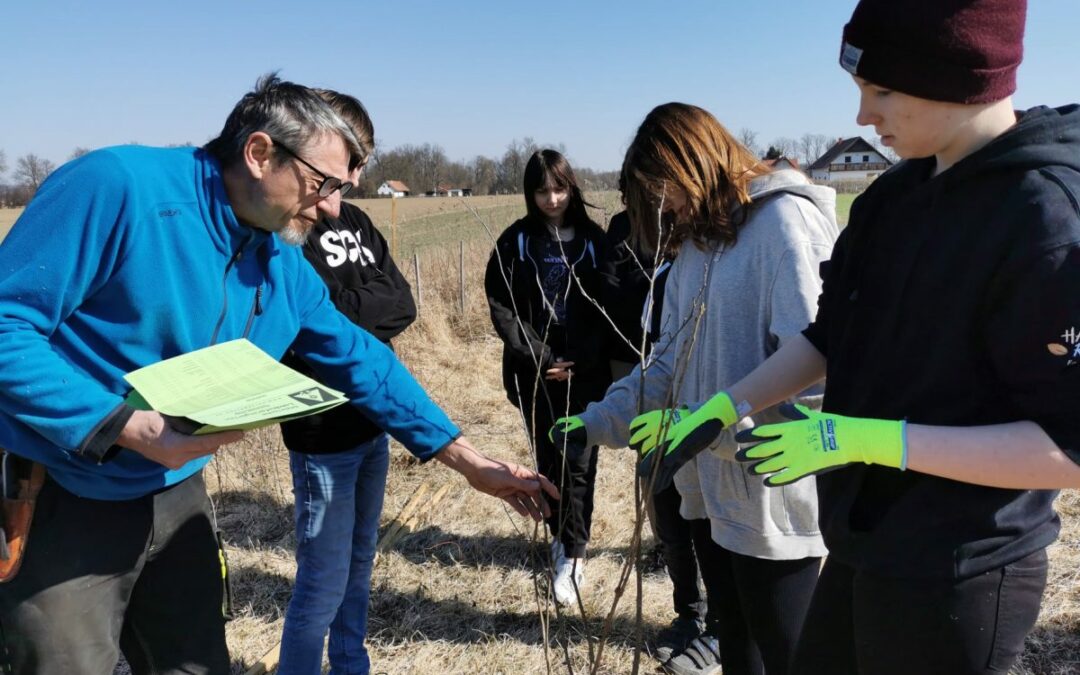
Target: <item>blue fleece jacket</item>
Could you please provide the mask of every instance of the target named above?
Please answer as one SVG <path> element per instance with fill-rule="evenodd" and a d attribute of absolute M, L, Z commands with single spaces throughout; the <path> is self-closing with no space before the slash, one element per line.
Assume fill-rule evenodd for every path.
<path fill-rule="evenodd" d="M 387 347 L 343 317 L 332 305 L 325 286 L 297 248 L 281 244 L 277 237 L 239 223 L 229 204 L 218 162 L 200 149 L 160 149 L 126 146 L 95 151 L 60 168 L 45 182 L 0 246 L 0 447 L 44 464 L 55 481 L 79 496 L 114 500 L 136 498 L 185 479 L 205 466 L 207 457 L 171 471 L 126 448 L 102 465 L 80 453 L 121 405 L 129 389 L 121 376 L 141 366 L 243 335 L 276 359 L 290 346 L 313 366 L 320 380 L 344 392 L 361 410 L 422 459 L 428 459 L 461 433 L 432 401 Z"/>

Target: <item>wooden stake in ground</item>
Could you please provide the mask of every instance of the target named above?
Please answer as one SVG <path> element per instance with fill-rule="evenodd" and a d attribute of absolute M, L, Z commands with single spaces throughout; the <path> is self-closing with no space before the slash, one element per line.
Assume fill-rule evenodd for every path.
<path fill-rule="evenodd" d="M 414 253 L 414 266 L 416 285 L 416 290 L 415 299 L 418 313 L 420 312 L 422 304 L 422 288 L 420 272 L 420 262 L 418 253 Z"/>
<path fill-rule="evenodd" d="M 412 515 L 429 489 L 429 484 L 423 481 L 396 517 L 391 522 L 377 544 L 376 551 L 376 556 L 387 548 L 390 542 L 395 538 L 403 525 Z"/>
<path fill-rule="evenodd" d="M 395 527 L 389 528 L 377 545 L 376 555 L 390 549 L 403 537 L 413 532 L 420 520 L 424 515 L 432 514 L 449 490 L 451 484 L 444 484 L 422 508 L 418 508 L 420 503 L 419 499 L 422 495 L 419 489 L 395 521 Z M 426 489 L 426 482 L 422 487 Z"/>
<path fill-rule="evenodd" d="M 391 198 L 391 254 L 393 258 L 397 258 L 396 226 L 397 222 L 397 202 L 396 198 L 392 193 Z"/>
<path fill-rule="evenodd" d="M 417 511 L 406 521 L 402 525 L 397 531 L 393 539 L 385 543 L 388 550 L 397 543 L 404 537 L 413 532 L 419 523 L 422 517 L 433 514 L 441 501 L 450 489 L 450 484 L 444 484 L 431 498 L 427 504 L 421 509 Z"/>
<path fill-rule="evenodd" d="M 279 662 L 280 652 L 280 642 L 278 642 L 268 651 L 252 666 L 245 672 L 245 675 L 265 675 L 273 671 L 277 666 Z"/>

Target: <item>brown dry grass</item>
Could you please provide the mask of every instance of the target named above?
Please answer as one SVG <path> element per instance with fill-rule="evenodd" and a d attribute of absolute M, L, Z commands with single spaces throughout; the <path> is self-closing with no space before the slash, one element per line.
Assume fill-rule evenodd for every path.
<path fill-rule="evenodd" d="M 500 230 L 514 220 L 524 214 L 521 195 L 501 195 L 460 198 L 407 198 L 397 200 L 396 229 L 391 227 L 391 199 L 370 199 L 348 200 L 363 209 L 394 246 L 394 254 L 403 259 L 419 248 L 442 245 L 459 240 L 486 239 L 479 225 L 465 209 L 469 205 Z M 609 216 L 620 209 L 617 192 L 588 194 L 588 199 L 601 208 L 590 211 L 599 223 L 606 226 Z M 22 212 L 23 208 L 0 208 L 0 242 Z M 854 195 L 837 195 L 837 216 L 842 225 L 846 222 L 849 208 Z"/>
<path fill-rule="evenodd" d="M 0 208 L 0 242 L 2 240 L 23 210 L 22 208 Z"/>
<path fill-rule="evenodd" d="M 396 203 L 398 223 L 403 224 L 416 219 L 461 211 L 460 202 L 463 200 L 474 205 L 476 209 L 483 211 L 497 206 L 510 205 L 516 206 L 522 203 L 522 195 L 493 195 L 489 196 L 476 196 L 465 198 L 433 197 L 410 197 L 393 200 L 386 198 L 353 199 L 347 200 L 361 208 L 380 226 L 390 223 L 392 201 Z"/>

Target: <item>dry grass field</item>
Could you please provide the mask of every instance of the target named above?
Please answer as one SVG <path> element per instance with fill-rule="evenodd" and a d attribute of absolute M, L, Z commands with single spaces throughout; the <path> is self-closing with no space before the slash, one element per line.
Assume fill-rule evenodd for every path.
<path fill-rule="evenodd" d="M 10 228 L 21 213 L 23 209 L 4 208 L 0 208 L 0 241 L 5 236 Z"/>
<path fill-rule="evenodd" d="M 525 213 L 521 195 L 471 196 L 466 199 L 446 198 L 362 199 L 349 201 L 361 207 L 394 245 L 394 254 L 400 258 L 408 257 L 417 249 L 436 247 L 457 240 L 488 239 L 484 228 L 468 210 L 473 209 L 493 226 L 506 225 Z M 588 198 L 600 208 L 593 211 L 594 216 L 605 226 L 610 215 L 620 209 L 617 192 L 589 193 Z M 0 208 L 0 241 L 21 213 L 22 209 Z M 845 223 L 854 195 L 840 194 L 837 199 L 838 222 Z"/>
<path fill-rule="evenodd" d="M 374 673 L 632 673 L 638 645 L 672 618 L 669 586 L 662 572 L 630 573 L 623 595 L 617 599 L 619 582 L 633 556 L 635 523 L 633 457 L 626 449 L 602 449 L 583 612 L 557 613 L 546 597 L 546 547 L 543 532 L 503 507 L 500 501 L 474 493 L 458 475 L 436 463 L 421 465 L 395 444 L 382 522 L 384 531 L 416 493 L 449 488 L 436 509 L 423 509 L 409 532 L 379 558 L 374 571 L 369 643 Z M 422 268 L 423 300 L 420 319 L 395 343 L 401 357 L 427 389 L 483 452 L 531 465 L 531 456 L 518 412 L 504 398 L 499 376 L 500 345 L 491 330 L 482 291 L 483 267 L 491 247 L 486 230 L 497 232 L 523 213 L 520 196 L 468 199 L 410 199 L 399 202 L 399 257 L 406 276 L 413 282 L 413 268 L 404 258 L 416 252 Z M 295 570 L 291 491 L 287 457 L 276 429 L 258 431 L 220 453 L 206 473 L 227 543 L 234 588 L 235 618 L 227 625 L 234 673 L 243 673 L 278 642 Z M 1080 493 L 1065 492 L 1057 504 L 1063 520 L 1062 538 L 1051 548 L 1051 578 L 1038 624 L 1015 675 L 1080 673 L 1080 600 L 1076 578 L 1080 571 Z M 458 307 L 458 240 L 465 240 L 466 305 L 463 313 Z M 599 221 L 617 207 L 617 194 L 589 195 L 605 211 L 594 213 Z M 389 220 L 386 200 L 361 201 L 380 225 Z M 656 662 L 642 652 L 639 672 L 656 672 Z M 14 219 L 14 212 L 0 210 L 0 237 Z M 464 208 L 472 203 L 488 227 Z M 840 205 L 842 222 L 851 200 L 846 198 Z M 604 618 L 618 604 L 609 626 Z"/>

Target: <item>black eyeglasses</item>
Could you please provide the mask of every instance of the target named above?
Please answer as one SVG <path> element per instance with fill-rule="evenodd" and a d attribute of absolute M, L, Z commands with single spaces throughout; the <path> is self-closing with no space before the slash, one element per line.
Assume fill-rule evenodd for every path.
<path fill-rule="evenodd" d="M 316 173 L 322 180 L 317 191 L 320 197 L 329 197 L 335 190 L 339 190 L 343 199 L 354 187 L 353 183 L 345 181 L 333 176 L 329 176 L 312 165 L 287 146 L 279 141 L 271 137 L 272 142 L 291 156 Z"/>

